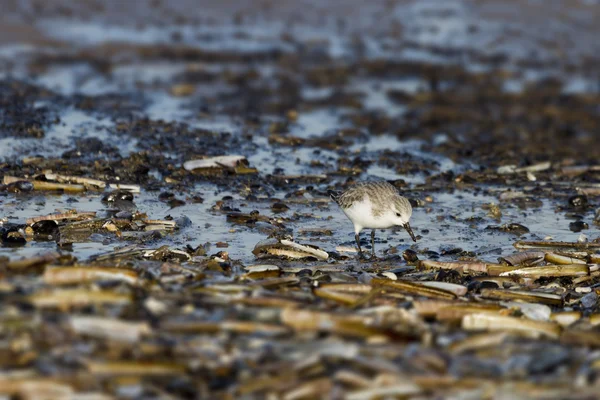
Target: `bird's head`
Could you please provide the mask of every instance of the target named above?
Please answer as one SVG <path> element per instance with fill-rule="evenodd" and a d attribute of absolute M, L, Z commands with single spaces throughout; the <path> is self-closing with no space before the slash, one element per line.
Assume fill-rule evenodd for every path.
<path fill-rule="evenodd" d="M 395 225 L 404 227 L 414 241 L 416 242 L 416 238 L 410 226 L 409 221 L 412 215 L 412 208 L 408 200 L 402 196 L 398 196 L 391 204 L 392 217 Z"/>

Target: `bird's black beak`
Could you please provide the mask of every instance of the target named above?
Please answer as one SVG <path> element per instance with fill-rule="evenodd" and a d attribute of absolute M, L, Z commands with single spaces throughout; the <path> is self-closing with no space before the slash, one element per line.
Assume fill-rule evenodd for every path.
<path fill-rule="evenodd" d="M 418 241 L 417 240 L 408 222 L 402 226 L 405 228 L 405 229 L 409 234 L 414 242 Z"/>

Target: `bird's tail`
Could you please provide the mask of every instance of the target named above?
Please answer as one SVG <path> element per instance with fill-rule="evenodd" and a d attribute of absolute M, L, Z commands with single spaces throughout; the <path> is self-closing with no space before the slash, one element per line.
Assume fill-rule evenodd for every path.
<path fill-rule="evenodd" d="M 327 193 L 334 202 L 338 203 L 339 197 L 341 193 L 336 191 L 330 190 L 329 189 Z"/>

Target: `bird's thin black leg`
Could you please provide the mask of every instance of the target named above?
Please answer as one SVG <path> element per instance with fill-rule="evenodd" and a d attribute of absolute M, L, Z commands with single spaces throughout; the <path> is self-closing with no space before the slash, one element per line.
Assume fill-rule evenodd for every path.
<path fill-rule="evenodd" d="M 371 238 L 372 252 L 372 256 L 374 260 L 376 258 L 375 249 L 375 230 L 374 228 L 371 232 Z"/>
<path fill-rule="evenodd" d="M 356 233 L 355 236 L 356 243 L 359 251 L 359 256 L 360 258 L 364 258 L 364 257 L 360 244 L 360 238 L 359 233 Z"/>

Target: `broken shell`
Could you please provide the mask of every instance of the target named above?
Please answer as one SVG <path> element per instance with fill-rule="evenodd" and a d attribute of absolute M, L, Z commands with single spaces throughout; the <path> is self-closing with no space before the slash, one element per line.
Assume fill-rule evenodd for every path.
<path fill-rule="evenodd" d="M 415 282 L 400 280 L 393 281 L 388 279 L 377 278 L 373 278 L 371 282 L 372 286 L 380 286 L 387 289 L 391 289 L 411 295 L 422 296 L 426 297 L 439 298 L 452 299 L 456 298 L 456 294 L 454 292 L 443 289 L 432 287 L 428 287 L 419 283 Z"/>
<path fill-rule="evenodd" d="M 74 184 L 69 184 L 57 183 L 39 180 L 24 179 L 5 175 L 3 179 L 4 184 L 9 185 L 13 183 L 26 181 L 30 183 L 34 190 L 49 191 L 62 191 L 66 192 L 75 193 L 83 192 L 87 189 L 84 185 Z M 29 191 L 30 187 L 28 184 L 20 183 L 15 185 L 19 190 L 17 191 Z"/>
<path fill-rule="evenodd" d="M 87 188 L 92 189 L 103 190 L 106 186 L 106 182 L 100 180 L 82 177 L 76 176 L 72 176 L 62 175 L 50 172 L 44 172 L 43 174 L 46 179 L 50 181 L 54 181 L 62 183 L 71 183 L 83 185 Z"/>
<path fill-rule="evenodd" d="M 76 333 L 99 338 L 132 343 L 137 342 L 142 335 L 147 335 L 151 333 L 151 328 L 147 322 L 132 322 L 109 318 L 78 315 L 74 315 L 69 318 L 69 324 L 72 330 Z"/>
<path fill-rule="evenodd" d="M 569 311 L 571 312 L 565 311 L 567 312 L 562 312 L 552 313 L 550 319 L 556 322 L 563 327 L 567 327 L 580 320 L 583 314 L 579 311 Z"/>
<path fill-rule="evenodd" d="M 530 248 L 564 248 L 587 249 L 600 249 L 600 243 L 586 242 L 563 242 L 541 241 L 518 241 L 513 244 L 517 248 L 521 248 L 525 249 Z"/>
<path fill-rule="evenodd" d="M 127 304 L 131 302 L 131 295 L 116 293 L 113 291 L 90 291 L 86 289 L 78 289 L 67 289 L 48 291 L 40 291 L 29 296 L 28 299 L 34 306 L 41 308 L 63 308 L 83 306 L 107 304 Z"/>
<path fill-rule="evenodd" d="M 26 222 L 28 225 L 32 225 L 37 222 L 44 221 L 82 221 L 92 219 L 96 216 L 96 212 L 78 212 L 74 210 L 65 213 L 53 214 L 37 217 L 28 218 Z"/>
<path fill-rule="evenodd" d="M 545 261 L 556 264 L 586 264 L 586 261 L 582 259 L 574 257 L 564 255 L 551 252 L 545 253 Z"/>
<path fill-rule="evenodd" d="M 78 267 L 47 267 L 43 277 L 44 281 L 48 284 L 55 285 L 66 285 L 78 283 L 97 281 L 121 281 L 133 284 L 137 283 L 138 279 L 138 275 L 135 271 L 119 268 L 102 267 L 80 266 Z"/>
<path fill-rule="evenodd" d="M 191 171 L 195 169 L 216 168 L 221 168 L 225 167 L 234 168 L 242 163 L 247 163 L 246 157 L 242 156 L 234 155 L 227 156 L 223 156 L 211 157 L 200 159 L 187 161 L 182 165 L 185 170 Z"/>
<path fill-rule="evenodd" d="M 441 289 L 450 292 L 454 293 L 457 297 L 464 296 L 468 291 L 467 287 L 462 285 L 444 282 L 434 281 L 420 281 L 419 283 L 423 285 L 428 287 Z"/>
<path fill-rule="evenodd" d="M 512 254 L 508 256 L 498 258 L 499 262 L 504 263 L 511 266 L 519 266 L 521 265 L 526 266 L 530 266 L 538 264 L 544 261 L 545 253 L 541 251 L 532 251 L 528 252 L 520 252 Z"/>
<path fill-rule="evenodd" d="M 501 302 L 501 305 L 511 309 L 515 308 L 519 309 L 524 316 L 532 320 L 549 321 L 551 317 L 552 312 L 550 307 L 546 305 L 542 304 L 529 303 L 525 302 L 517 301 L 509 301 L 507 302 Z"/>
<path fill-rule="evenodd" d="M 141 188 L 139 185 L 125 184 L 109 184 L 108 188 L 112 190 L 117 190 L 126 191 L 137 194 L 141 193 Z"/>
<path fill-rule="evenodd" d="M 455 270 L 461 273 L 464 272 L 487 272 L 490 266 L 498 265 L 500 264 L 491 264 L 483 262 L 477 261 L 464 261 L 442 262 L 430 260 L 423 260 L 419 262 L 419 266 L 425 268 L 446 269 L 450 269 Z"/>
<path fill-rule="evenodd" d="M 269 239 L 259 242 L 254 248 L 253 253 L 258 258 L 273 256 L 282 256 L 293 259 L 314 258 L 323 260 L 327 260 L 329 257 L 328 253 L 317 248 L 306 245 L 299 244 L 286 239 L 276 240 L 278 239 Z"/>
<path fill-rule="evenodd" d="M 534 303 L 539 303 L 557 306 L 562 306 L 563 302 L 563 298 L 559 295 L 548 293 L 536 292 L 532 291 L 514 290 L 492 289 L 481 289 L 481 297 L 483 298 L 501 300 L 519 300 Z"/>
<path fill-rule="evenodd" d="M 369 326 L 368 321 L 369 319 L 359 315 L 348 315 L 287 308 L 281 311 L 280 318 L 283 323 L 297 331 L 302 332 L 327 332 L 334 333 L 345 336 L 364 338 L 382 335 L 384 332 L 377 328 Z"/>
<path fill-rule="evenodd" d="M 556 339 L 560 336 L 560 327 L 557 323 L 540 321 L 534 321 L 523 318 L 519 318 L 507 316 L 487 314 L 471 314 L 463 316 L 462 323 L 462 328 L 466 330 L 479 330 L 502 331 L 521 331 L 531 333 L 535 335 L 544 335 Z"/>
<path fill-rule="evenodd" d="M 511 276 L 516 275 L 520 276 L 537 278 L 542 277 L 559 277 L 580 276 L 589 275 L 590 271 L 588 265 L 578 264 L 572 264 L 570 265 L 551 265 L 532 267 L 527 267 L 501 273 L 500 276 Z"/>

